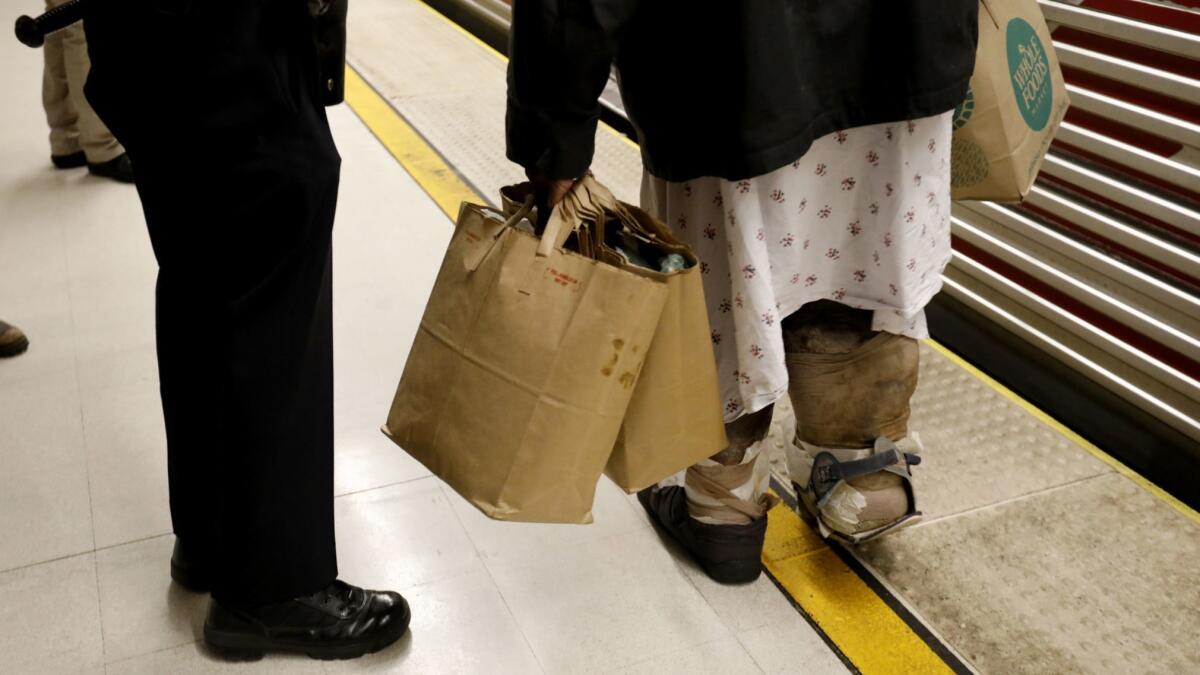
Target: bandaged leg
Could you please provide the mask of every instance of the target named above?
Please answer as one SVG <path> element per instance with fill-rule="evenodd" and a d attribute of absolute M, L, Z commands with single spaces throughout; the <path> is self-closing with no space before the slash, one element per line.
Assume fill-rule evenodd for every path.
<path fill-rule="evenodd" d="M 729 447 L 716 455 L 687 469 L 683 476 L 689 514 L 698 521 L 709 524 L 747 524 L 764 516 L 774 504 L 769 494 L 770 467 L 762 444 L 769 432 L 774 406 L 772 405 L 762 410 L 745 415 L 725 426 Z"/>
<path fill-rule="evenodd" d="M 684 480 L 689 515 L 700 522 L 714 525 L 737 524 L 746 524 L 764 517 L 775 503 L 775 497 L 769 493 L 771 471 L 764 449 L 764 442 L 760 440 L 745 450 L 739 464 L 725 465 L 713 459 L 705 460 L 687 469 Z"/>
<path fill-rule="evenodd" d="M 783 322 L 790 382 L 789 391 L 797 418 L 797 435 L 788 449 L 789 473 L 803 503 L 818 520 L 823 536 L 835 536 L 851 543 L 863 542 L 919 519 L 909 466 L 919 462 L 917 437 L 908 434 L 909 403 L 916 386 L 919 352 L 915 339 L 871 330 L 871 313 L 824 301 L 808 304 Z"/>

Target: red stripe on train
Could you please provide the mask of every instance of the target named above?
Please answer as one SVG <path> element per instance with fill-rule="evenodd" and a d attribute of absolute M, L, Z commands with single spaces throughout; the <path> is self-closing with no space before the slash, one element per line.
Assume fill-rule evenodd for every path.
<path fill-rule="evenodd" d="M 1200 14 L 1180 8 L 1172 7 L 1158 3 L 1141 0 L 1085 0 L 1081 4 L 1085 8 L 1133 19 L 1190 33 L 1200 33 Z M 1173 0 L 1177 4 L 1195 9 L 1200 7 L 1200 0 Z"/>
<path fill-rule="evenodd" d="M 1119 340 L 1195 379 L 1200 379 L 1200 364 L 1129 327 L 1122 323 L 1037 279 L 997 257 L 955 236 L 952 240 L 953 249 L 981 264 L 1039 297 Z"/>
<path fill-rule="evenodd" d="M 1029 203 L 1024 203 L 1021 208 L 1033 216 L 1054 225 L 1087 241 L 1097 248 L 1101 249 L 1109 256 L 1158 273 L 1163 276 L 1170 277 L 1194 294 L 1200 297 L 1200 279 L 1188 273 L 1165 264 L 1156 258 L 1141 253 L 1101 235 L 1085 227 Z M 1104 214 L 1105 208 L 1100 204 L 1086 204 L 1087 197 L 1077 188 L 1054 181 L 1059 187 L 1059 193 L 1065 192 L 1076 201 L 1081 201 L 1087 206 Z M 1138 220 L 1143 222 L 1128 223 L 1140 229 L 1157 235 L 1168 241 L 1172 239 L 1169 233 L 1153 232 L 1156 228 L 1145 220 L 1145 216 L 1138 216 Z M 1185 246 L 1184 242 L 1173 242 Z"/>

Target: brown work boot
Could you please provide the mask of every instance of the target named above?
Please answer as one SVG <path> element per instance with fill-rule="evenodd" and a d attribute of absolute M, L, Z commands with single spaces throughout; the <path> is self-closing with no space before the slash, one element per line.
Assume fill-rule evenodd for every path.
<path fill-rule="evenodd" d="M 18 328 L 0 320 L 0 358 L 16 356 L 26 351 L 29 345 L 29 341 L 23 332 Z"/>

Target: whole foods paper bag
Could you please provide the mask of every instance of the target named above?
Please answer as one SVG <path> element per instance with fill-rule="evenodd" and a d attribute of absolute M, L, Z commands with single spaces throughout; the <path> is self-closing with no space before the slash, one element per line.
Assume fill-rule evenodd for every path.
<path fill-rule="evenodd" d="M 1069 106 L 1067 91 L 1046 23 L 1036 0 L 982 0 L 979 16 L 979 40 L 976 64 L 967 98 L 955 111 L 952 157 L 952 197 L 957 200 L 1021 201 L 1032 187 L 1053 137 Z"/>

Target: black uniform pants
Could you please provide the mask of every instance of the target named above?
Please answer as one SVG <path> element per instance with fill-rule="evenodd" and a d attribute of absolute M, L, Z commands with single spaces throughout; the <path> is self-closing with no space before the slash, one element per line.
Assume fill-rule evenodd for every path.
<path fill-rule="evenodd" d="M 159 272 L 156 299 L 159 372 L 168 446 L 171 513 L 176 534 L 213 566 L 215 598 L 240 604 L 277 601 L 320 590 L 337 576 L 333 518 L 333 387 L 330 244 L 340 166 L 323 108 L 318 104 L 316 62 L 305 3 L 292 0 L 108 0 L 85 20 L 93 66 L 86 91 L 93 106 L 130 153 Z"/>

